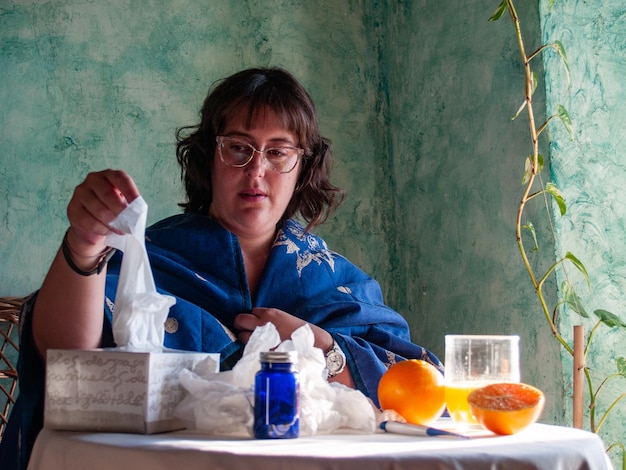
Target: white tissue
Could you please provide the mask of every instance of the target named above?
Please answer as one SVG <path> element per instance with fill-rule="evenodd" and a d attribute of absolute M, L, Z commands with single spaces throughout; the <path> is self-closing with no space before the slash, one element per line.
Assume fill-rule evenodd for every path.
<path fill-rule="evenodd" d="M 107 238 L 107 244 L 123 252 L 112 323 L 113 337 L 119 349 L 144 351 L 163 351 L 164 327 L 170 307 L 176 302 L 174 297 L 159 294 L 156 289 L 145 246 L 145 231 L 148 207 L 141 196 L 130 203 L 110 225 L 122 231 L 124 235 L 111 234 Z"/>
<path fill-rule="evenodd" d="M 280 351 L 296 350 L 298 354 L 297 368 L 300 379 L 300 435 L 311 435 L 319 433 L 331 433 L 339 429 L 346 429 L 368 433 L 374 432 L 376 428 L 376 407 L 361 392 L 336 383 L 329 383 L 325 378 L 325 359 L 322 351 L 314 346 L 314 335 L 309 326 L 305 325 L 294 331 L 290 340 L 280 343 L 280 337 L 274 325 L 269 323 L 254 330 L 246 346 L 242 357 L 231 371 L 216 373 L 202 373 L 197 367 L 192 371 L 186 369 L 180 372 L 180 381 L 188 394 L 175 411 L 175 416 L 186 422 L 188 427 L 216 435 L 252 435 L 254 395 L 254 376 L 260 368 L 259 353 L 273 349 Z"/>

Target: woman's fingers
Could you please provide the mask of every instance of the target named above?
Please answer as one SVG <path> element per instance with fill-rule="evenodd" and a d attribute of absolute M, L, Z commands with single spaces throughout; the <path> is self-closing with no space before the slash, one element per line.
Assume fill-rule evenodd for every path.
<path fill-rule="evenodd" d="M 234 319 L 233 324 L 238 333 L 237 335 L 239 340 L 246 345 L 253 331 L 257 326 L 261 326 L 259 319 L 253 314 L 244 313 L 237 315 Z"/>
<path fill-rule="evenodd" d="M 280 336 L 281 342 L 290 339 L 292 334 L 295 330 L 308 323 L 314 335 L 315 339 L 314 345 L 324 351 L 329 350 L 333 344 L 333 337 L 325 330 L 314 324 L 309 323 L 302 319 L 279 309 L 272 308 L 254 307 L 251 312 L 237 315 L 234 320 L 234 326 L 239 332 L 239 339 L 246 344 L 250 335 L 256 327 L 264 325 L 270 321 L 275 326 Z"/>
<path fill-rule="evenodd" d="M 124 207 L 129 204 L 140 195 L 135 183 L 131 177 L 126 173 L 120 170 L 106 170 L 102 172 L 102 174 L 117 193 L 118 197 L 123 199 L 125 203 Z"/>
<path fill-rule="evenodd" d="M 279 309 L 257 307 L 252 309 L 252 313 L 245 313 L 237 315 L 234 320 L 234 326 L 239 332 L 239 339 L 246 344 L 251 333 L 256 327 L 264 325 L 269 322 L 273 323 L 277 329 L 282 341 L 289 339 L 293 331 L 306 323 L 305 321 Z"/>
<path fill-rule="evenodd" d="M 84 181 L 76 187 L 67 208 L 67 213 L 73 233 L 72 237 L 76 244 L 98 245 L 106 235 L 112 232 L 118 232 L 108 225 L 140 194 L 132 178 L 124 172 L 119 170 L 105 170 L 88 174 Z"/>

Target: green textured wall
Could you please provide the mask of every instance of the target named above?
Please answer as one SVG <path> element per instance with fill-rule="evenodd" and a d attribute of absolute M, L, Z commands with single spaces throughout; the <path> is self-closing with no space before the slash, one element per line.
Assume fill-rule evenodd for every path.
<path fill-rule="evenodd" d="M 544 322 L 515 244 L 514 224 L 527 145 L 525 125 L 509 121 L 523 98 L 523 82 L 513 30 L 508 23 L 488 23 L 488 18 L 497 4 L 486 6 L 483 1 L 436 2 L 424 1 L 390 2 L 380 34 L 382 50 L 380 84 L 382 105 L 378 115 L 385 130 L 377 158 L 387 179 L 380 188 L 394 188 L 384 218 L 388 232 L 391 271 L 384 274 L 386 299 L 407 316 L 415 339 L 426 343 L 443 356 L 443 340 L 446 333 L 466 333 L 519 334 L 521 338 L 523 380 L 550 391 L 543 420 L 561 423 L 563 403 L 558 348 Z M 535 8 L 524 12 L 525 26 L 530 37 L 539 37 L 538 13 Z M 544 249 L 551 263 L 553 250 L 549 243 Z"/>
<path fill-rule="evenodd" d="M 569 269 L 568 274 L 587 310 L 604 309 L 619 315 L 625 322 L 624 301 L 626 294 L 626 193 L 623 188 L 626 177 L 626 154 L 623 146 L 626 126 L 626 83 L 624 79 L 626 72 L 626 6 L 622 0 L 556 2 L 551 11 L 547 10 L 547 1 L 543 0 L 543 34 L 546 41 L 560 40 L 566 48 L 571 70 L 571 83 L 569 89 L 563 67 L 554 55 L 546 56 L 548 75 L 547 90 L 549 110 L 561 103 L 568 109 L 574 125 L 574 139 L 570 140 L 569 136 L 560 125 L 552 127 L 550 152 L 554 179 L 561 189 L 568 203 L 568 212 L 565 217 L 557 219 L 557 253 L 573 252 L 585 265 L 591 280 L 591 290 L 575 269 Z M 626 332 L 600 328 L 590 349 L 588 363 L 596 388 L 605 376 L 616 371 L 615 357 L 626 357 Z M 614 410 L 601 431 L 601 435 L 607 444 L 617 441 L 626 442 L 626 402 L 622 401 Z M 626 391 L 626 380 L 620 378 L 611 382 L 602 393 L 596 413 L 596 423 L 611 402 Z M 567 315 L 562 318 L 562 328 L 569 333 L 572 325 L 581 323 L 579 317 Z M 565 373 L 571 374 L 571 357 L 564 355 Z M 583 322 L 587 333 L 591 330 L 591 322 Z"/>
<path fill-rule="evenodd" d="M 508 120 L 519 105 L 522 75 L 510 24 L 486 22 L 498 2 L 486 5 L 483 0 L 385 2 L 320 0 L 234 1 L 156 0 L 95 2 L 74 0 L 44 1 L 4 0 L 0 5 L 0 237 L 0 295 L 23 295 L 38 287 L 66 228 L 65 208 L 74 186 L 90 171 L 110 167 L 123 168 L 134 176 L 150 207 L 150 222 L 177 211 L 182 195 L 174 153 L 174 129 L 194 122 L 201 102 L 211 82 L 246 66 L 283 65 L 300 77 L 317 102 L 324 133 L 333 140 L 337 161 L 334 180 L 348 191 L 348 199 L 330 223 L 319 230 L 331 245 L 379 279 L 388 302 L 408 318 L 415 340 L 443 356 L 443 336 L 447 333 L 518 333 L 522 338 L 523 379 L 548 391 L 548 404 L 543 421 L 562 423 L 564 402 L 558 349 L 544 326 L 516 250 L 513 227 L 527 137 L 525 125 Z M 541 36 L 536 6 L 522 14 L 527 35 L 537 44 Z"/>

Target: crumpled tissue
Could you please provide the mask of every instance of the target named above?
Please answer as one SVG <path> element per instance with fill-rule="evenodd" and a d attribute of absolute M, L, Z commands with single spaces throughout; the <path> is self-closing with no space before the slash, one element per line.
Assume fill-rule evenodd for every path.
<path fill-rule="evenodd" d="M 170 308 L 175 302 L 175 298 L 157 293 L 145 245 L 145 231 L 148 207 L 143 198 L 139 196 L 128 205 L 110 225 L 124 232 L 124 235 L 112 234 L 107 237 L 107 244 L 123 252 L 112 324 L 113 335 L 118 349 L 146 352 L 163 350 L 164 326 Z"/>
<path fill-rule="evenodd" d="M 193 370 L 183 369 L 178 378 L 188 393 L 173 413 L 176 417 L 186 422 L 188 428 L 216 435 L 252 435 L 254 396 L 254 380 L 256 372 L 260 369 L 260 352 L 272 350 L 281 351 L 298 351 L 298 361 L 295 367 L 299 374 L 300 384 L 300 435 L 331 433 L 339 429 L 367 433 L 375 432 L 377 423 L 377 410 L 373 403 L 359 391 L 337 383 L 329 383 L 325 377 L 325 360 L 323 352 L 314 346 L 314 336 L 310 327 L 305 325 L 294 331 L 290 340 L 281 343 L 279 334 L 274 324 L 269 323 L 255 329 L 246 346 L 242 357 L 231 370 L 217 373 L 206 372 L 213 370 L 211 365 L 198 364 Z"/>

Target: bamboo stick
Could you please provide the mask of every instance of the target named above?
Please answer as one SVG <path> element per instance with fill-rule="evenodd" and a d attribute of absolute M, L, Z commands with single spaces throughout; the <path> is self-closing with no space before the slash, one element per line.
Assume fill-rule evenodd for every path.
<path fill-rule="evenodd" d="M 573 428 L 583 429 L 583 408 L 584 366 L 584 331 L 582 325 L 574 325 L 574 354 L 573 377 Z"/>

